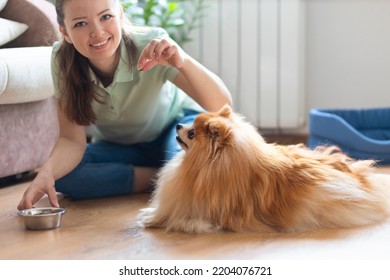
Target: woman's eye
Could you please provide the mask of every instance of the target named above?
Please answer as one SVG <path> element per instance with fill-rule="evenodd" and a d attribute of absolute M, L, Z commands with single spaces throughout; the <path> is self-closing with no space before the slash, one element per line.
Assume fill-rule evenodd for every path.
<path fill-rule="evenodd" d="M 103 20 L 107 20 L 111 18 L 112 16 L 110 14 L 106 14 L 102 16 L 101 19 Z"/>
<path fill-rule="evenodd" d="M 78 27 L 82 27 L 86 25 L 87 25 L 87 23 L 83 21 L 79 22 L 78 22 L 73 26 Z"/>
<path fill-rule="evenodd" d="M 195 136 L 195 131 L 196 130 L 192 129 L 188 132 L 188 137 L 189 139 L 193 139 Z"/>

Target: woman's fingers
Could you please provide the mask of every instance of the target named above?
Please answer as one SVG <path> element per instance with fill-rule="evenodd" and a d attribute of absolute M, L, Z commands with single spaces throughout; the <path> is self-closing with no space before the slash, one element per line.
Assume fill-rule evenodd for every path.
<path fill-rule="evenodd" d="M 50 203 L 53 207 L 55 207 L 59 208 L 61 206 L 59 206 L 57 194 L 54 188 L 50 188 L 47 193 Z"/>
<path fill-rule="evenodd" d="M 38 192 L 33 188 L 29 188 L 25 193 L 17 208 L 19 210 L 27 209 L 32 208 L 34 204 L 42 198 L 44 194 L 40 192 Z"/>
<path fill-rule="evenodd" d="M 172 45 L 172 43 L 165 39 L 161 39 L 154 49 L 154 53 L 157 60 L 164 56 L 164 52 L 169 49 Z"/>
<path fill-rule="evenodd" d="M 145 47 L 140 56 L 137 66 L 138 70 L 145 71 L 150 69 L 159 64 L 162 65 L 166 65 L 171 64 L 169 60 L 179 51 L 176 45 L 170 41 L 166 39 L 154 39 Z M 177 65 L 172 65 L 175 66 Z"/>
<path fill-rule="evenodd" d="M 149 62 L 150 61 L 155 60 L 155 49 L 158 43 L 156 40 L 153 40 L 147 44 L 141 53 L 137 65 L 138 70 L 144 70 L 145 66 L 145 64 Z"/>

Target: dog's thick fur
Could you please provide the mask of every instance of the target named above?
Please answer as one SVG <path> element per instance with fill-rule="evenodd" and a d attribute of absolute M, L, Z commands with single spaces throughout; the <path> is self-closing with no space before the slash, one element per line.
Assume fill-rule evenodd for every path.
<path fill-rule="evenodd" d="M 308 231 L 324 228 L 344 228 L 367 225 L 381 221 L 389 215 L 389 197 L 385 184 L 376 178 L 372 171 L 374 162 L 369 160 L 361 161 L 352 160 L 335 147 L 324 147 L 313 151 L 308 149 L 304 145 L 286 146 L 266 143 L 256 129 L 241 116 L 233 112 L 228 105 L 216 113 L 205 113 L 198 116 L 192 127 L 177 126 L 178 140 L 184 151 L 179 154 L 164 167 L 159 174 L 156 189 L 152 197 L 149 208 L 142 209 L 139 220 L 145 227 L 157 227 L 169 230 L 194 233 L 213 232 L 221 230 L 240 231 L 273 231 L 296 232 Z"/>

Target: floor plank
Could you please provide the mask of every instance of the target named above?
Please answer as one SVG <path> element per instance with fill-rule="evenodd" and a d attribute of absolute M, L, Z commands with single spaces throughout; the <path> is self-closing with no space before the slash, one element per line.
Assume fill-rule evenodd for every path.
<path fill-rule="evenodd" d="M 7 260 L 35 259 L 42 260 L 52 259 L 69 260 L 88 259 L 92 260 L 155 259 L 233 259 L 241 260 L 250 259 L 267 259 L 274 260 L 297 259 L 390 259 L 390 221 L 366 228 L 343 230 L 331 230 L 297 235 L 263 236 L 256 234 L 246 234 L 230 233 L 195 235 L 180 233 L 167 233 L 161 230 L 145 230 L 136 226 L 136 216 L 139 210 L 147 204 L 149 198 L 149 194 L 80 201 L 61 199 L 59 203 L 69 211 L 63 216 L 61 227 L 57 229 L 38 231 L 25 230 L 21 219 L 17 214 L 16 206 L 28 184 L 28 182 L 0 189 L 0 259 Z M 44 197 L 37 206 L 48 206 L 48 201 Z M 390 174 L 390 168 L 381 168 L 380 173 Z"/>

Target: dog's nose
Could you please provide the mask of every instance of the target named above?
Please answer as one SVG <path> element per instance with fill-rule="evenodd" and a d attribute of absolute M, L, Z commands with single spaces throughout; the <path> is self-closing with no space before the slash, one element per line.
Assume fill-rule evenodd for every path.
<path fill-rule="evenodd" d="M 176 128 L 177 131 L 183 128 L 183 125 L 182 124 L 178 124 L 177 123 Z"/>

